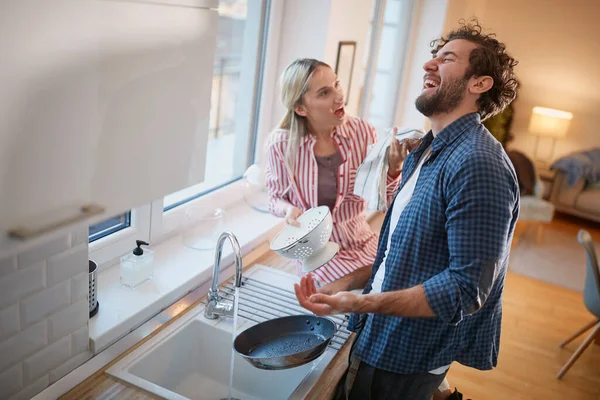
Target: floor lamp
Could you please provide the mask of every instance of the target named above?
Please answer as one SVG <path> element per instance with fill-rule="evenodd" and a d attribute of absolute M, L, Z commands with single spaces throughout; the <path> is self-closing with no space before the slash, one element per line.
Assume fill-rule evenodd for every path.
<path fill-rule="evenodd" d="M 541 107 L 534 107 L 532 113 L 529 125 L 529 132 L 536 136 L 535 152 L 534 157 L 537 163 L 541 164 L 548 165 L 552 159 L 554 155 L 556 140 L 566 136 L 570 122 L 573 116 L 572 113 L 564 111 Z M 552 147 L 548 158 L 540 158 L 538 153 L 539 147 L 539 141 L 541 136 L 552 139 Z"/>

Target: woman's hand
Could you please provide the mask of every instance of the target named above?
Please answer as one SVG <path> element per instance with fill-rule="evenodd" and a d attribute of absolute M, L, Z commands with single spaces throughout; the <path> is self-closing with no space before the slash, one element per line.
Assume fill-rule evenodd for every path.
<path fill-rule="evenodd" d="M 302 214 L 301 210 L 296 207 L 290 205 L 286 208 L 286 212 L 285 219 L 286 223 L 295 226 L 299 227 L 300 226 L 298 222 L 297 223 L 297 218 Z"/>
<path fill-rule="evenodd" d="M 401 142 L 396 138 L 398 128 L 394 127 L 392 131 L 392 142 L 388 156 L 388 168 L 389 166 L 388 174 L 395 179 L 401 173 L 404 161 L 410 152 L 414 150 L 421 143 L 421 139 L 406 139 Z"/>

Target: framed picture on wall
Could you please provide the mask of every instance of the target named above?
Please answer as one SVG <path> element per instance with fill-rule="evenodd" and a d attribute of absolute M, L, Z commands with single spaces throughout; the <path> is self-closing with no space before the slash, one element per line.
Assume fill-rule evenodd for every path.
<path fill-rule="evenodd" d="M 347 105 L 350 94 L 353 69 L 355 58 L 356 47 L 357 41 L 339 41 L 338 50 L 335 68 L 335 72 L 342 87 L 345 93 L 346 99 L 345 105 Z"/>

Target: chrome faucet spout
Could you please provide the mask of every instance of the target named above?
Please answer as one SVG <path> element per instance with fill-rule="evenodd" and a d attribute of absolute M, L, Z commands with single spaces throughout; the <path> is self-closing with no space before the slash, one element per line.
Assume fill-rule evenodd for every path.
<path fill-rule="evenodd" d="M 212 274 L 212 282 L 207 297 L 208 303 L 205 310 L 205 317 L 211 319 L 215 319 L 220 316 L 229 317 L 233 317 L 233 304 L 225 300 L 220 296 L 218 288 L 221 259 L 223 247 L 226 240 L 229 239 L 234 253 L 235 261 L 235 286 L 240 287 L 242 283 L 242 270 L 243 268 L 241 252 L 238 240 L 232 232 L 223 232 L 218 239 L 216 244 L 214 264 Z"/>

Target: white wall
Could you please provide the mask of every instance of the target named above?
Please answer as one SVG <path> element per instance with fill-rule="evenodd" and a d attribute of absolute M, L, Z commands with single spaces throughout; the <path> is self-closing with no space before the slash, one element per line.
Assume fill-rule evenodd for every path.
<path fill-rule="evenodd" d="M 89 351 L 88 318 L 88 230 L 85 224 L 64 235 L 51 237 L 33 248 L 25 250 L 17 254 L 0 259 L 0 399 L 29 399 L 91 357 Z"/>
<path fill-rule="evenodd" d="M 477 16 L 484 27 L 497 33 L 499 40 L 505 42 L 508 50 L 520 63 L 516 71 L 522 85 L 515 106 L 515 118 L 513 128 L 516 139 L 510 146 L 534 155 L 535 139 L 526 131 L 533 106 L 541 106 L 560 109 L 572 112 L 574 116 L 566 138 L 559 140 L 556 145 L 555 157 L 577 150 L 600 146 L 600 135 L 597 130 L 600 117 L 600 76 L 597 71 L 600 63 L 600 24 L 598 20 L 600 13 L 600 0 L 505 0 L 501 2 L 490 0 L 451 0 L 446 25 L 453 28 L 459 17 Z M 545 153 L 548 141 L 540 141 L 540 153 Z"/>

